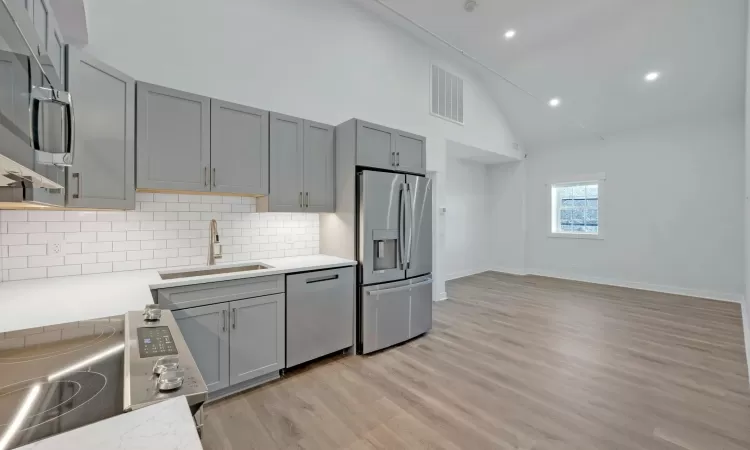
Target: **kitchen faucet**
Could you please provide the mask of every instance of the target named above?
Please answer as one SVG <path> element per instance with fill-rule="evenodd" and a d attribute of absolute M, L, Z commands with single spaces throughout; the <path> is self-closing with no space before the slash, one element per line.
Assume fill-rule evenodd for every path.
<path fill-rule="evenodd" d="M 209 239 L 208 258 L 207 265 L 215 265 L 215 260 L 222 258 L 221 246 L 217 229 L 217 223 L 215 219 L 211 219 L 209 226 Z"/>

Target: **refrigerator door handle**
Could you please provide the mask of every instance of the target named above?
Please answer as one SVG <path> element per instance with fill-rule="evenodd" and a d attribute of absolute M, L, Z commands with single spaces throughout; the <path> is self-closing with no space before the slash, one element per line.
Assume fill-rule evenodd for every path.
<path fill-rule="evenodd" d="M 380 295 L 397 292 L 431 284 L 433 282 L 432 278 L 419 282 L 402 286 L 392 288 L 378 289 L 371 290 L 367 291 L 367 295 Z"/>
<path fill-rule="evenodd" d="M 408 207 L 408 217 L 410 217 L 409 225 L 408 229 L 409 233 L 408 237 L 408 241 L 406 265 L 406 270 L 410 269 L 410 265 L 412 256 L 412 251 L 414 236 L 414 230 L 415 226 L 414 221 L 413 201 L 412 196 L 412 191 L 411 186 L 407 182 L 406 187 Z"/>
<path fill-rule="evenodd" d="M 399 219 L 398 230 L 399 252 L 399 256 L 400 270 L 404 270 L 405 260 L 405 214 L 406 204 L 405 198 L 406 194 L 405 183 L 401 183 L 399 199 Z"/>

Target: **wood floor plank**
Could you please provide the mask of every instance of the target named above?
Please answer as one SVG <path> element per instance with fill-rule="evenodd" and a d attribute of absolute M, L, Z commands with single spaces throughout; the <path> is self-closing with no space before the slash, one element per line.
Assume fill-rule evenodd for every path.
<path fill-rule="evenodd" d="M 206 449 L 396 449 L 401 448 L 566 450 L 570 449 L 729 450 L 750 448 L 750 395 L 740 306 L 732 303 L 531 276 L 524 277 L 489 272 L 448 282 L 449 300 L 434 304 L 434 329 L 426 336 L 369 356 L 335 357 L 292 372 L 274 383 L 208 405 L 203 440 Z"/>

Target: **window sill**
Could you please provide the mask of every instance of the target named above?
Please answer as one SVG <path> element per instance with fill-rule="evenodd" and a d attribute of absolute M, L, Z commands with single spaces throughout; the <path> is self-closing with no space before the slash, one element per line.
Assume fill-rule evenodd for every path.
<path fill-rule="evenodd" d="M 553 238 L 582 239 L 599 240 L 603 240 L 603 237 L 599 234 L 573 233 L 560 233 L 554 232 L 548 234 L 548 237 Z"/>

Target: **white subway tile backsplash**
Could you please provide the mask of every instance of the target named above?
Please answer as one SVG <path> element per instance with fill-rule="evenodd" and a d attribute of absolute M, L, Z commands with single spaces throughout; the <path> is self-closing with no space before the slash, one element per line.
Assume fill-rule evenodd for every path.
<path fill-rule="evenodd" d="M 110 262 L 121 262 L 126 260 L 126 252 L 106 252 L 102 253 L 97 253 L 97 262 L 101 263 Z"/>
<path fill-rule="evenodd" d="M 94 243 L 82 243 L 82 253 L 92 253 L 109 252 L 113 252 L 113 242 L 98 242 Z"/>
<path fill-rule="evenodd" d="M 40 267 L 38 268 L 14 269 L 10 269 L 8 272 L 8 280 L 13 281 L 29 279 L 33 279 L 44 278 L 47 276 L 47 267 Z"/>
<path fill-rule="evenodd" d="M 80 232 L 81 230 L 80 222 L 47 222 L 46 227 L 46 232 Z"/>
<path fill-rule="evenodd" d="M 112 268 L 114 272 L 126 271 L 139 270 L 141 269 L 141 261 L 137 260 L 137 261 L 113 262 Z"/>
<path fill-rule="evenodd" d="M 112 265 L 111 261 L 106 263 L 82 264 L 81 269 L 82 267 L 82 274 L 91 274 L 112 272 Z"/>
<path fill-rule="evenodd" d="M 46 255 L 47 247 L 46 245 L 14 245 L 9 247 L 9 257 L 37 256 Z"/>
<path fill-rule="evenodd" d="M 8 222 L 7 227 L 7 233 L 43 233 L 47 231 L 46 222 Z"/>
<path fill-rule="evenodd" d="M 64 217 L 65 221 L 78 222 L 93 222 L 97 221 L 97 211 L 64 211 Z"/>
<path fill-rule="evenodd" d="M 119 242 L 112 242 L 112 250 L 115 251 L 141 250 L 141 241 L 123 241 Z"/>
<path fill-rule="evenodd" d="M 65 265 L 70 265 L 87 264 L 96 263 L 97 259 L 97 256 L 94 252 L 89 254 L 83 254 L 65 255 Z"/>
<path fill-rule="evenodd" d="M 59 266 L 64 265 L 64 256 L 48 256 L 32 256 L 28 257 L 28 267 L 38 267 Z"/>
<path fill-rule="evenodd" d="M 55 277 L 70 276 L 81 275 L 82 271 L 80 265 L 67 265 L 63 266 L 48 267 L 47 271 L 47 277 Z"/>
<path fill-rule="evenodd" d="M 138 192 L 136 196 L 136 211 L 0 211 L 0 256 L 2 265 L 1 280 L 70 276 L 92 273 L 111 272 L 206 264 L 209 220 L 217 220 L 224 255 L 220 262 L 228 262 L 295 255 L 316 254 L 319 248 L 319 220 L 317 214 L 289 213 L 255 213 L 256 198 L 247 197 L 177 194 L 155 194 Z M 48 254 L 47 243 L 63 243 L 63 254 Z"/>
<path fill-rule="evenodd" d="M 2 220 L 6 222 L 28 222 L 28 216 L 27 211 L 5 210 L 2 214 Z"/>
<path fill-rule="evenodd" d="M 112 222 L 81 222 L 80 225 L 80 231 L 87 232 L 87 231 L 102 232 L 108 232 L 112 231 Z"/>

